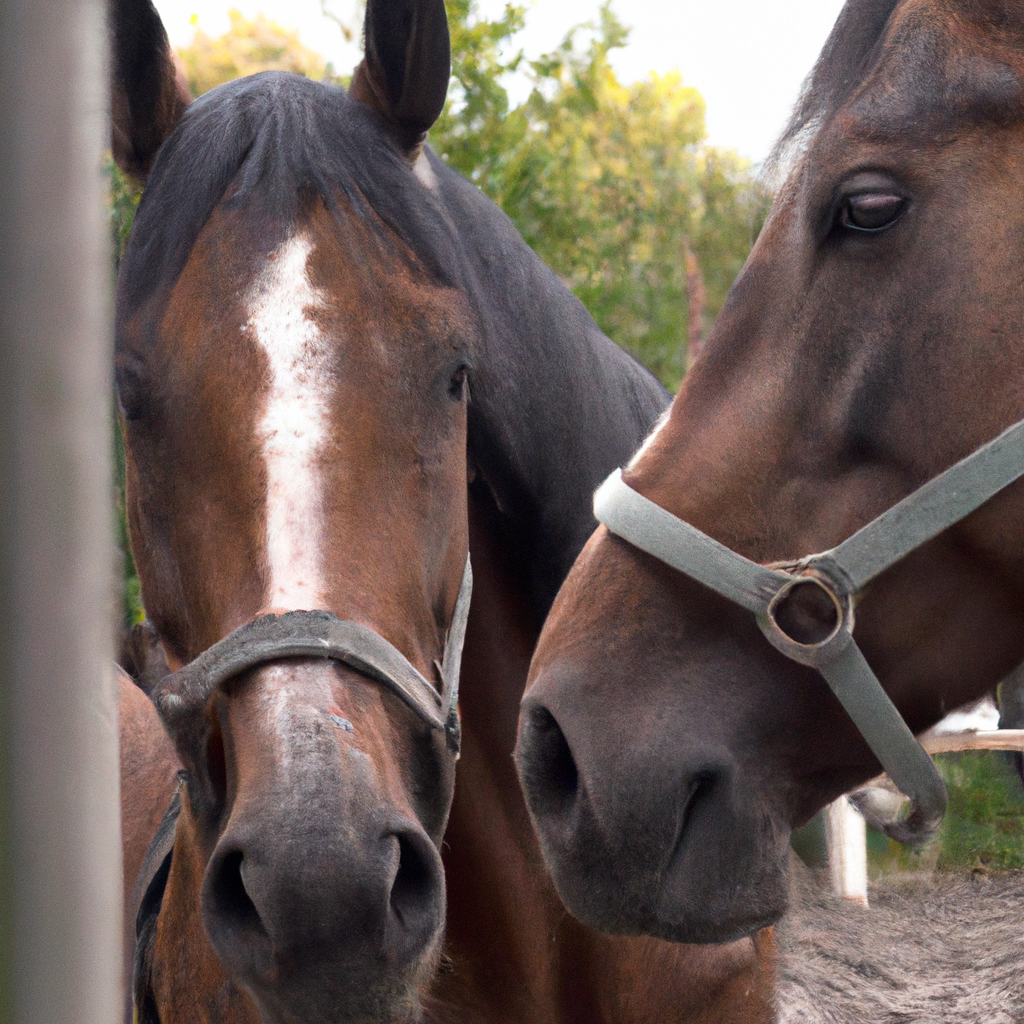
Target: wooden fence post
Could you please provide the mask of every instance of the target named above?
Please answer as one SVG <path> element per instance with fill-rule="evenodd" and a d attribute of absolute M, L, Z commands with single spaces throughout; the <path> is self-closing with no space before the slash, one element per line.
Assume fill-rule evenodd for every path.
<path fill-rule="evenodd" d="M 864 906 L 868 906 L 867 881 L 867 860 L 865 822 L 847 798 L 843 796 L 824 807 L 824 813 L 829 876 L 834 892 L 847 900 Z"/>
<path fill-rule="evenodd" d="M 121 865 L 119 831 L 116 712 L 111 661 L 114 613 L 110 467 L 110 256 L 101 161 L 107 143 L 106 22 L 101 0 L 0 0 L 0 654 L 0 1022 L 23 1024 L 114 1024 L 123 1014 L 119 990 Z"/>

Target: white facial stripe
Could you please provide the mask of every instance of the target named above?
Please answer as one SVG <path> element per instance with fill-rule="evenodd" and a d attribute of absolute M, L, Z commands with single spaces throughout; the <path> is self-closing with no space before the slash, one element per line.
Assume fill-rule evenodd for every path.
<path fill-rule="evenodd" d="M 323 606 L 324 599 L 320 560 L 320 542 L 323 486 L 321 465 L 329 406 L 330 347 L 319 327 L 309 318 L 310 311 L 328 306 L 323 292 L 310 286 L 305 267 L 313 246 L 309 239 L 295 234 L 278 248 L 250 289 L 246 304 L 250 317 L 248 325 L 268 359 L 271 378 L 263 416 L 258 428 L 263 447 L 267 477 L 267 559 L 270 579 L 267 596 L 268 606 L 310 610 Z"/>
<path fill-rule="evenodd" d="M 641 446 L 628 464 L 627 468 L 633 468 L 648 449 L 668 421 L 669 417 L 670 409 L 666 409 L 660 416 L 651 432 L 644 441 Z"/>

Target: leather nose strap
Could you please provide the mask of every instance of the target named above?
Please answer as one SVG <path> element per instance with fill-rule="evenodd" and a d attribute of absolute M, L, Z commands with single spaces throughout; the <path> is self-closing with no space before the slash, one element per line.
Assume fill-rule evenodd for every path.
<path fill-rule="evenodd" d="M 895 784 L 911 799 L 912 811 L 906 820 L 893 822 L 886 832 L 899 842 L 918 846 L 938 830 L 945 810 L 946 790 L 933 761 L 917 742 L 856 645 L 850 632 L 840 632 L 829 646 L 817 652 L 814 646 L 777 642 L 767 625 L 769 607 L 777 593 L 801 576 L 760 565 L 732 551 L 688 523 L 672 515 L 625 484 L 618 469 L 597 490 L 594 501 L 595 515 L 611 532 L 754 613 L 763 631 L 782 653 L 804 664 L 812 664 L 827 682 Z"/>
<path fill-rule="evenodd" d="M 196 707 L 205 707 L 211 693 L 224 682 L 258 666 L 289 657 L 325 658 L 340 661 L 393 692 L 430 727 L 446 733 L 450 750 L 458 755 L 460 737 L 457 710 L 459 673 L 472 592 L 472 571 L 468 555 L 447 639 L 441 669 L 442 685 L 440 693 L 395 646 L 368 626 L 349 620 L 344 620 L 327 611 L 298 611 L 265 615 L 242 625 L 180 670 L 164 678 L 155 700 L 160 714 L 178 741 L 188 743 L 190 731 L 197 731 L 194 740 L 199 741 L 206 728 L 204 716 L 195 714 Z"/>
<path fill-rule="evenodd" d="M 819 670 L 894 783 L 912 800 L 907 818 L 882 824 L 887 834 L 903 844 L 921 845 L 939 829 L 946 805 L 946 790 L 933 762 L 913 736 L 853 639 L 853 598 L 869 582 L 922 544 L 961 520 L 1024 475 L 1024 419 L 907 496 L 830 551 L 810 556 L 783 569 L 763 566 L 740 555 L 628 487 L 617 469 L 600 487 L 594 497 L 595 515 L 612 533 L 754 613 L 768 640 L 787 657 Z M 802 644 L 785 635 L 769 610 L 774 598 L 786 587 L 810 575 L 831 593 L 842 616 L 841 627 L 820 644 Z"/>

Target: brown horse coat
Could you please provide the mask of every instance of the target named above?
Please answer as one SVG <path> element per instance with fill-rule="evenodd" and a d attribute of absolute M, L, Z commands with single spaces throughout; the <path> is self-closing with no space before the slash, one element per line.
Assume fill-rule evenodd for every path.
<path fill-rule="evenodd" d="M 241 624 L 267 610 L 319 608 L 370 627 L 396 647 L 427 679 L 435 679 L 468 549 L 480 564 L 462 682 L 465 739 L 460 804 L 452 813 L 448 882 L 439 860 L 455 772 L 451 749 L 390 691 L 342 664 L 295 658 L 262 665 L 189 700 L 167 721 L 186 775 L 167 878 L 139 948 L 136 988 L 141 1021 L 472 1021 L 764 1021 L 773 960 L 771 935 L 707 949 L 598 937 L 572 924 L 556 901 L 529 828 L 511 765 L 516 709 L 540 621 L 591 528 L 590 491 L 603 474 L 636 446 L 668 399 L 655 380 L 606 338 L 494 206 L 423 146 L 423 132 L 440 110 L 448 80 L 448 36 L 439 0 L 368 5 L 366 57 L 350 93 L 288 75 L 264 74 L 213 90 L 183 113 L 152 167 L 118 282 L 117 381 L 126 439 L 129 524 L 146 607 L 172 668 L 189 661 Z M 128 84 L 146 59 L 127 45 L 141 34 L 123 31 L 116 68 Z M 166 89 L 142 89 L 129 109 L 159 118 Z M 121 0 L 118 18 L 153 20 L 148 2 Z M 166 78 L 173 73 L 164 42 L 148 52 Z"/>

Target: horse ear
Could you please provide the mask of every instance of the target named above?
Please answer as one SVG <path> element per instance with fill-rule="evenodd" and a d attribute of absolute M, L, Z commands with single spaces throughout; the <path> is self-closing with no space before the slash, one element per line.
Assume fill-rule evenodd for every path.
<path fill-rule="evenodd" d="M 426 133 L 442 111 L 447 93 L 451 64 L 449 31 L 443 0 L 368 0 L 365 19 L 365 57 L 355 71 L 350 92 L 353 98 L 377 110 L 393 128 L 404 146 L 412 153 L 418 150 Z"/>
<path fill-rule="evenodd" d="M 164 140 L 168 137 L 191 100 L 183 69 L 172 53 L 163 24 L 151 0 L 110 0 L 108 15 L 112 62 L 111 100 L 112 132 L 111 145 L 115 161 L 122 171 L 144 181 Z"/>

